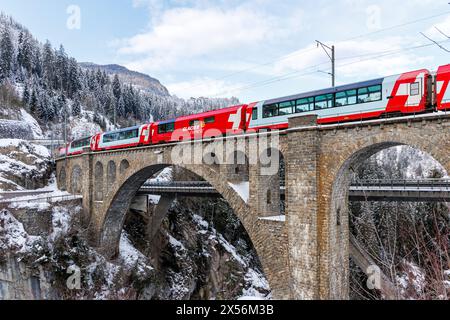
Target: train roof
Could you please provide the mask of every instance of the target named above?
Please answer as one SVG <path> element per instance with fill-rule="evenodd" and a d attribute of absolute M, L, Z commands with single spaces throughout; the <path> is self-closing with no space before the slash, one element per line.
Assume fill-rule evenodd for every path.
<path fill-rule="evenodd" d="M 333 93 L 365 87 L 371 86 L 378 85 L 382 84 L 384 78 L 377 79 L 339 86 L 330 88 L 313 91 L 308 92 L 284 97 L 268 100 L 265 101 L 265 105 L 273 104 L 283 102 L 294 100 L 322 95 Z"/>

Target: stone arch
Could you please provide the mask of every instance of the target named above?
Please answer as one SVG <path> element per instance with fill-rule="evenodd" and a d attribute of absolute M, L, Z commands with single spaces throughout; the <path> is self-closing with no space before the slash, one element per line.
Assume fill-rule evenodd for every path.
<path fill-rule="evenodd" d="M 107 167 L 107 190 L 108 192 L 113 189 L 113 186 L 116 181 L 117 177 L 117 172 L 116 165 L 114 161 L 109 161 Z"/>
<path fill-rule="evenodd" d="M 132 200 L 142 184 L 155 174 L 172 164 L 158 164 L 149 166 L 137 171 L 121 181 L 125 181 L 118 188 L 116 193 L 113 197 L 105 215 L 103 223 L 100 232 L 99 245 L 107 256 L 114 257 L 118 252 L 118 245 L 120 240 L 120 236 L 128 209 Z M 199 176 L 210 183 L 223 197 L 229 204 L 243 224 L 244 228 L 246 228 L 251 238 L 252 232 L 255 231 L 255 222 L 252 216 L 248 214 L 248 206 L 230 185 L 229 186 L 225 179 L 212 168 L 201 165 L 180 165 L 179 167 L 187 170 Z"/>
<path fill-rule="evenodd" d="M 60 190 L 65 191 L 67 190 L 67 181 L 66 170 L 65 166 L 63 166 L 60 171 L 58 178 L 59 188 Z"/>
<path fill-rule="evenodd" d="M 97 201 L 103 201 L 104 197 L 104 172 L 103 165 L 101 162 L 97 162 L 94 169 L 94 200 Z"/>
<path fill-rule="evenodd" d="M 125 159 L 121 161 L 119 169 L 120 174 L 124 174 L 128 169 L 130 166 L 129 162 Z"/>
<path fill-rule="evenodd" d="M 361 164 L 374 155 L 383 150 L 398 146 L 408 146 L 412 148 L 426 153 L 443 166 L 443 168 L 449 172 L 445 164 L 448 163 L 450 149 L 442 153 L 434 152 L 436 147 L 425 141 L 419 143 L 408 139 L 389 139 L 389 137 L 383 142 L 381 136 L 377 142 L 369 141 L 365 141 L 359 144 L 355 144 L 356 147 L 346 149 L 340 159 L 343 159 L 331 174 L 332 180 L 329 214 L 326 227 L 328 230 L 327 235 L 328 239 L 321 239 L 329 244 L 328 251 L 336 253 L 330 255 L 329 267 L 330 298 L 337 298 L 348 297 L 349 291 L 349 239 L 350 235 L 349 226 L 349 214 L 348 210 L 349 206 L 349 187 L 351 183 L 352 172 L 356 170 Z"/>
<path fill-rule="evenodd" d="M 83 186 L 82 175 L 82 171 L 80 166 L 79 165 L 75 165 L 72 170 L 71 179 L 71 193 L 77 195 L 82 194 Z"/>

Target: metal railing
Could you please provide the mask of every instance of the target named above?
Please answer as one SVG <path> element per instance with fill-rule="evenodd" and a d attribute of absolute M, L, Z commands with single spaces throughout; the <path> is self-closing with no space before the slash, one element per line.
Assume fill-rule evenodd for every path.
<path fill-rule="evenodd" d="M 421 180 L 413 179 L 392 179 L 370 180 L 360 180 L 352 183 L 351 188 L 366 188 L 375 187 L 379 189 L 397 189 L 401 188 L 406 189 L 415 189 L 419 190 L 428 189 L 437 189 L 442 191 L 446 190 L 450 190 L 450 178 L 445 178 L 441 179 L 425 179 Z"/>
<path fill-rule="evenodd" d="M 37 198 L 27 199 L 20 199 L 20 197 L 16 198 L 1 200 L 0 199 L 0 204 L 22 203 L 50 203 L 75 200 L 82 199 L 82 195 L 62 195 L 60 196 L 54 196 Z"/>

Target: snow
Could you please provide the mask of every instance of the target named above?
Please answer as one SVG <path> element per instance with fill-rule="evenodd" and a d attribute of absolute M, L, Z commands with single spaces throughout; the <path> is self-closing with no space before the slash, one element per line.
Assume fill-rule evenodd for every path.
<path fill-rule="evenodd" d="M 42 130 L 39 125 L 35 118 L 33 117 L 27 112 L 23 109 L 21 109 L 21 117 L 24 122 L 28 123 L 33 134 L 33 138 L 36 139 L 43 139 L 44 137 Z"/>
<path fill-rule="evenodd" d="M 156 176 L 157 177 L 147 180 L 151 183 L 158 182 L 171 182 L 173 178 L 173 169 L 172 167 L 168 167 L 164 169 Z"/>
<path fill-rule="evenodd" d="M 121 261 L 123 262 L 126 267 L 131 268 L 132 268 L 137 265 L 138 261 L 141 260 L 147 260 L 147 258 L 140 251 L 135 248 L 129 239 L 128 233 L 127 235 L 126 232 L 122 232 L 121 239 L 120 237 L 119 252 Z M 153 269 L 150 266 L 146 266 L 149 270 Z"/>
<path fill-rule="evenodd" d="M 205 220 L 201 216 L 194 214 L 193 219 L 196 224 L 201 227 L 205 229 L 208 229 L 209 227 L 209 223 Z"/>
<path fill-rule="evenodd" d="M 182 250 L 186 250 L 185 246 L 179 241 L 172 236 L 171 235 L 167 235 L 169 236 L 169 242 L 172 246 L 172 247 Z"/>
<path fill-rule="evenodd" d="M 53 241 L 65 235 L 69 232 L 73 217 L 74 213 L 75 214 L 79 212 L 75 212 L 71 213 L 67 208 L 61 207 L 54 207 L 52 211 L 52 232 L 50 235 L 50 239 Z"/>
<path fill-rule="evenodd" d="M 242 296 L 237 299 L 240 300 L 267 300 L 271 298 L 271 295 L 265 295 L 260 291 L 265 291 L 269 292 L 270 290 L 269 284 L 266 278 L 260 273 L 249 267 L 247 274 L 245 276 L 245 280 L 250 286 L 242 291 Z"/>
<path fill-rule="evenodd" d="M 242 198 L 244 202 L 248 203 L 249 197 L 249 182 L 242 182 L 238 184 L 234 184 L 230 182 L 229 183 L 229 184 L 239 195 Z"/>
<path fill-rule="evenodd" d="M 3 252 L 14 250 L 14 251 L 23 252 L 27 251 L 32 245 L 32 244 L 41 237 L 29 236 L 25 230 L 22 223 L 20 223 L 8 210 L 4 210 L 0 212 L 0 251 Z"/>
<path fill-rule="evenodd" d="M 277 216 L 265 217 L 261 217 L 258 219 L 262 220 L 271 221 L 282 222 L 286 222 L 286 216 L 284 215 L 281 215 Z"/>

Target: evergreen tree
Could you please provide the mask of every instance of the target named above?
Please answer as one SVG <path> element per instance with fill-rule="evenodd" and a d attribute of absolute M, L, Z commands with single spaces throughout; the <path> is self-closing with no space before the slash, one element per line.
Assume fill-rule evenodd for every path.
<path fill-rule="evenodd" d="M 20 67 L 27 71 L 28 75 L 30 75 L 32 71 L 33 57 L 33 47 L 31 35 L 27 32 L 22 32 L 20 37 L 21 41 L 19 39 L 18 54 L 18 63 Z"/>
<path fill-rule="evenodd" d="M 113 85 L 113 92 L 114 96 L 118 102 L 122 94 L 121 84 L 119 78 L 117 74 L 114 77 L 112 87 Z"/>
<path fill-rule="evenodd" d="M 30 93 L 28 85 L 28 83 L 25 83 L 24 85 L 24 89 L 22 99 L 23 104 L 26 106 L 28 106 L 30 101 Z"/>
<path fill-rule="evenodd" d="M 6 27 L 1 31 L 0 48 L 0 80 L 4 79 L 9 77 L 11 73 L 13 64 L 14 49 L 11 37 L 10 30 Z"/>
<path fill-rule="evenodd" d="M 56 88 L 55 71 L 55 57 L 53 49 L 48 39 L 44 45 L 42 55 L 43 55 L 42 59 L 43 65 L 43 73 L 44 81 L 46 85 L 46 87 L 51 89 Z"/>
<path fill-rule="evenodd" d="M 29 107 L 30 109 L 30 113 L 33 115 L 35 115 L 38 107 L 38 100 L 37 95 L 35 90 L 33 89 L 30 101 Z"/>
<path fill-rule="evenodd" d="M 72 109 L 72 115 L 76 117 L 80 115 L 81 113 L 81 103 L 79 98 L 80 97 L 76 96 L 73 102 Z"/>

